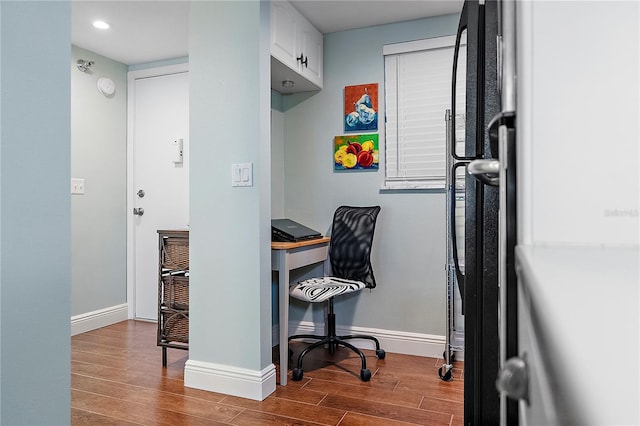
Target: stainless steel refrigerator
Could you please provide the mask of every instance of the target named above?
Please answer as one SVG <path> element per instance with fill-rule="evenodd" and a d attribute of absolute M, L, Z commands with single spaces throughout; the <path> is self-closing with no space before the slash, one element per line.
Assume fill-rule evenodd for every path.
<path fill-rule="evenodd" d="M 506 82 L 512 81 L 515 71 L 515 52 L 505 50 L 510 45 L 509 22 L 513 2 L 481 1 L 466 0 L 463 6 L 457 33 L 452 79 L 452 96 L 449 134 L 459 139 L 460 130 L 464 128 L 463 142 L 451 144 L 450 174 L 458 179 L 449 188 L 454 205 L 451 211 L 457 211 L 455 204 L 463 198 L 457 194 L 464 186 L 464 244 L 457 243 L 454 257 L 464 257 L 464 269 L 456 258 L 456 276 L 462 297 L 464 320 L 464 416 L 466 425 L 517 424 L 517 404 L 503 396 L 496 386 L 499 371 L 507 358 L 517 354 L 517 337 L 515 279 L 513 268 L 513 250 L 516 240 L 515 213 L 515 88 Z M 466 100 L 464 107 L 456 106 L 456 94 L 460 86 L 465 86 Z M 458 66 L 460 55 L 466 55 L 466 70 L 459 70 Z M 456 217 L 451 220 L 452 241 L 456 242 Z M 456 120 L 465 119 L 463 127 Z M 465 39 L 467 48 L 460 48 Z"/>

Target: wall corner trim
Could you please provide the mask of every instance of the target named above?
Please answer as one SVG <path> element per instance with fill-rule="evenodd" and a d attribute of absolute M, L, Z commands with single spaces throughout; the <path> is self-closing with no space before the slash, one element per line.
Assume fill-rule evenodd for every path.
<path fill-rule="evenodd" d="M 114 324 L 128 319 L 128 303 L 117 305 L 71 317 L 71 336 L 79 334 Z"/>
<path fill-rule="evenodd" d="M 193 360 L 189 359 L 185 362 L 184 379 L 184 386 L 194 388 L 261 401 L 276 390 L 276 369 L 274 363 L 259 371 Z"/>

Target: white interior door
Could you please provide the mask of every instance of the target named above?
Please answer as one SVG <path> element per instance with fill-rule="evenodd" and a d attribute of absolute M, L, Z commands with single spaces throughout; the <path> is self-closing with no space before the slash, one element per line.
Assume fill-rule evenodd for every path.
<path fill-rule="evenodd" d="M 134 79 L 129 83 L 134 85 L 130 105 L 133 111 L 132 146 L 130 150 L 132 157 L 133 177 L 130 181 L 130 199 L 133 237 L 133 269 L 129 277 L 133 277 L 133 301 L 135 318 L 157 320 L 158 248 L 158 229 L 187 229 L 189 222 L 189 76 L 188 71 Z"/>

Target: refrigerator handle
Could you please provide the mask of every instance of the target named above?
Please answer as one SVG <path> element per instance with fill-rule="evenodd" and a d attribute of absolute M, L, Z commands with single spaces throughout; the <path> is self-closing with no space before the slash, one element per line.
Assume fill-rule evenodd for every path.
<path fill-rule="evenodd" d="M 459 259 L 457 243 L 456 224 L 456 195 L 455 180 L 456 172 L 458 167 L 464 167 L 468 165 L 468 162 L 459 162 L 452 166 L 451 173 L 452 178 L 449 184 L 450 198 L 450 216 L 449 220 L 452 249 L 451 248 L 454 264 L 455 272 L 459 290 L 464 302 L 464 282 L 465 276 L 462 272 L 459 263 Z"/>
<path fill-rule="evenodd" d="M 455 132 L 456 126 L 455 122 L 456 110 L 456 99 L 457 77 L 458 60 L 462 38 L 462 33 L 468 28 L 468 5 L 465 0 L 461 13 L 457 30 L 453 61 L 451 95 L 451 118 L 449 124 L 452 137 L 455 141 Z M 458 156 L 456 152 L 456 144 L 452 143 L 450 146 L 450 153 L 452 158 L 459 161 L 466 161 L 474 159 L 463 156 Z"/>
<path fill-rule="evenodd" d="M 448 238 L 451 238 L 450 254 L 447 258 L 453 260 L 456 279 L 462 300 L 462 307 L 464 313 L 464 275 L 461 270 L 459 263 L 459 259 L 456 232 L 456 220 L 455 216 L 456 206 L 456 172 L 458 167 L 462 167 L 467 165 L 468 161 L 460 162 L 454 162 L 453 156 L 448 156 L 446 161 L 447 175 L 447 218 Z M 449 152 L 451 146 L 455 143 L 453 139 L 454 129 L 449 126 L 452 119 L 451 110 L 447 109 L 445 112 L 446 134 L 446 151 Z"/>
<path fill-rule="evenodd" d="M 492 186 L 499 186 L 500 181 L 499 177 L 500 161 L 495 159 L 477 159 L 470 162 L 467 167 L 468 173 L 484 184 Z"/>
<path fill-rule="evenodd" d="M 499 335 L 505 339 L 507 335 L 507 308 L 506 304 L 507 298 L 507 258 L 506 254 L 507 248 L 507 168 L 509 167 L 508 160 L 509 156 L 508 151 L 508 130 L 506 125 L 501 125 L 498 130 L 499 154 L 501 159 L 499 170 L 499 207 L 498 230 L 498 281 L 500 300 L 504 302 L 500 304 L 500 313 L 501 317 Z M 500 369 L 504 368 L 504 364 L 507 358 L 506 344 L 500 344 Z"/>

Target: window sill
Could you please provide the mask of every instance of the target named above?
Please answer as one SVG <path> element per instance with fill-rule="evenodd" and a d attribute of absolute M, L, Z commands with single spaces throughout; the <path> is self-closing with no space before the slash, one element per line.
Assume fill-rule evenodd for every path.
<path fill-rule="evenodd" d="M 445 190 L 445 184 L 444 180 L 433 180 L 435 181 L 424 182 L 426 181 L 414 182 L 405 181 L 389 182 L 385 182 L 380 188 L 380 192 L 399 191 L 428 190 Z"/>

